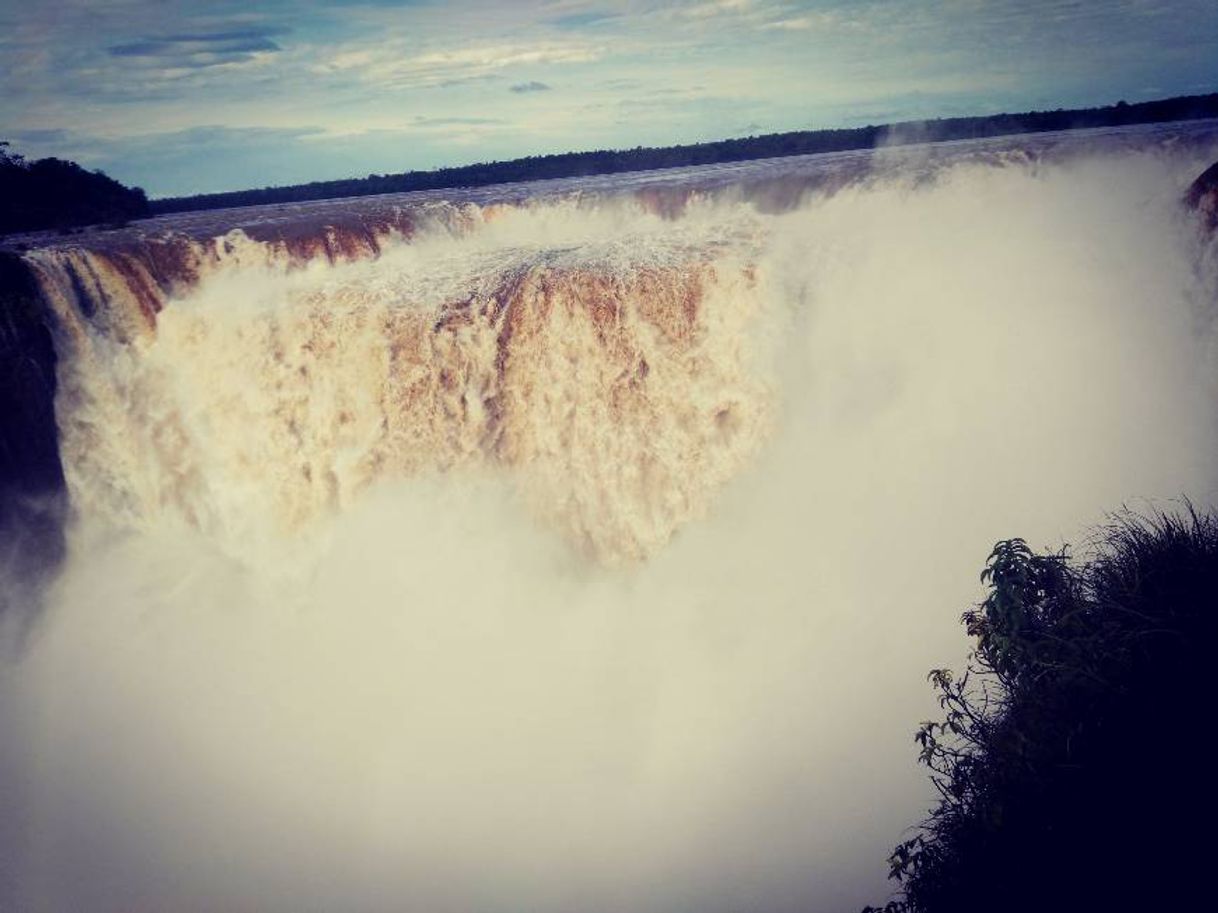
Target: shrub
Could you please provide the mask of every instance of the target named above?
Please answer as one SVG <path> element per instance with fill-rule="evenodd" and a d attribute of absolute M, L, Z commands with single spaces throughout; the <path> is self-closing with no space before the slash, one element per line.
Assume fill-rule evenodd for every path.
<path fill-rule="evenodd" d="M 1063 551 L 1036 555 L 1021 538 L 997 543 L 982 574 L 989 596 L 961 618 L 976 645 L 962 674 L 939 668 L 928 675 L 944 713 L 942 720 L 923 723 L 914 736 L 940 798 L 914 836 L 898 845 L 889 859 L 891 875 L 901 886 L 893 901 L 871 913 L 1135 910 L 1184 909 L 1207 900 L 1215 795 L 1211 740 L 1215 691 L 1210 661 L 1218 615 L 1218 520 L 1188 507 L 1182 514 L 1120 515 L 1098 535 L 1094 557 L 1078 566 Z"/>

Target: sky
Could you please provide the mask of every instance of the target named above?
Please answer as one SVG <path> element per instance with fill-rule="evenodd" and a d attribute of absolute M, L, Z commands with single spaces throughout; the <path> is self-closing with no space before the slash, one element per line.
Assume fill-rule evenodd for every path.
<path fill-rule="evenodd" d="M 154 197 L 363 176 L 563 151 L 697 142 L 736 136 L 966 114 L 1092 105 L 1218 91 L 1218 4 L 1211 0 L 763 0 L 564 0 L 548 2 L 433 2 L 429 0 L 215 0 L 0 0 L 0 136 L 28 157 L 65 157 L 147 190 Z"/>

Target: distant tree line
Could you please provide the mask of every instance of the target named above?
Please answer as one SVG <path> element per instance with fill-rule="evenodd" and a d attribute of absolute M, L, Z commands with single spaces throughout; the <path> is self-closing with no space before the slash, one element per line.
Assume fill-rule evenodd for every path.
<path fill-rule="evenodd" d="M 1096 557 L 1079 565 L 1063 552 L 1036 554 L 1019 538 L 997 543 L 981 577 L 990 589 L 985 601 L 962 617 L 976 647 L 963 674 L 940 669 L 929 674 L 944 715 L 917 730 L 920 760 L 929 768 L 939 799 L 915 834 L 897 846 L 888 862 L 901 890 L 887 905 L 863 913 L 1044 913 L 1098 911 L 1200 910 L 1213 905 L 1213 830 L 1218 801 L 1213 755 L 1216 685 L 1213 657 L 1218 639 L 1218 518 L 1189 509 L 1184 514 L 1119 518 L 1101 534 Z"/>
<path fill-rule="evenodd" d="M 680 146 L 566 153 L 395 174 L 373 174 L 359 178 L 153 200 L 152 212 L 164 213 L 426 190 L 483 186 L 498 183 L 589 176 L 868 148 L 884 145 L 993 137 L 1004 135 L 1218 117 L 1218 93 L 1133 104 L 1122 103 L 1102 108 L 1046 111 L 897 123 L 883 126 L 781 133 Z"/>
<path fill-rule="evenodd" d="M 99 171 L 89 171 L 72 162 L 55 158 L 46 158 L 30 162 L 11 150 L 10 143 L 0 141 L 0 200 L 4 201 L 0 213 L 0 234 L 51 229 L 66 229 L 89 224 L 121 222 L 150 215 L 151 211 L 144 191 L 139 188 L 128 188 Z"/>

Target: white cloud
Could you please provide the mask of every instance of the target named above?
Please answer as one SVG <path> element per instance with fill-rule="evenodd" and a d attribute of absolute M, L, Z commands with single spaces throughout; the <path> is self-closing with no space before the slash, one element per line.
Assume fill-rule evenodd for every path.
<path fill-rule="evenodd" d="M 756 7 L 754 0 L 704 0 L 688 6 L 681 7 L 676 10 L 677 14 L 685 18 L 698 19 L 710 18 L 726 14 L 746 12 Z"/>
<path fill-rule="evenodd" d="M 405 47 L 399 42 L 347 48 L 311 67 L 318 75 L 349 74 L 364 82 L 397 87 L 425 87 L 483 78 L 513 67 L 597 62 L 604 54 L 603 48 L 580 41 L 562 41 L 552 40 L 533 43 L 491 43 L 462 47 L 445 47 L 419 52 Z"/>
<path fill-rule="evenodd" d="M 806 15 L 767 23 L 761 27 L 765 30 L 800 31 L 810 29 L 817 23 L 811 15 Z"/>
<path fill-rule="evenodd" d="M 1218 52 L 1218 7 L 1210 0 L 1175 0 L 1168 15 L 1163 0 L 1116 0 L 1104 4 L 1043 0 L 582 0 L 536 3 L 478 0 L 409 4 L 367 0 L 339 4 L 317 0 L 213 0 L 203 13 L 186 0 L 47 0 L 38 4 L 0 4 L 0 70 L 10 77 L 0 101 L 0 118 L 11 133 L 69 128 L 97 138 L 150 137 L 212 124 L 233 128 L 318 126 L 331 138 L 400 129 L 415 117 L 484 119 L 509 102 L 512 86 L 561 85 L 562 92 L 537 92 L 515 107 L 514 134 L 505 127 L 478 157 L 695 141 L 723 136 L 731 124 L 761 123 L 776 131 L 887 119 L 1100 102 L 1202 91 L 1214 81 L 1210 62 Z M 301 169 L 320 178 L 400 167 L 400 148 L 367 140 L 365 158 L 314 157 Z M 197 186 L 195 174 L 149 155 L 139 158 L 164 172 L 127 174 L 147 186 Z M 468 147 L 444 149 L 439 133 L 427 165 L 469 162 Z M 665 107 L 649 92 L 702 86 L 723 104 L 673 95 Z M 234 153 L 223 179 L 267 181 Z M 318 139 L 284 149 L 284 156 L 339 146 Z M 630 117 L 621 119 L 622 101 L 634 106 Z M 210 167 L 201 151 L 195 172 Z M 34 143 L 28 154 L 51 154 Z"/>

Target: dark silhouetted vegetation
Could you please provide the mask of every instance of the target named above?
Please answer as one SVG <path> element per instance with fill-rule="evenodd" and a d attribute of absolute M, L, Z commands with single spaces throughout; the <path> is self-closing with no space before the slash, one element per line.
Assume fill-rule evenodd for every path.
<path fill-rule="evenodd" d="M 981 138 L 1079 128 L 1116 126 L 1218 117 L 1218 93 L 1133 104 L 1119 103 L 1109 107 L 942 119 L 855 128 L 782 133 L 663 148 L 574 152 L 395 174 L 373 174 L 360 178 L 154 200 L 153 211 L 160 213 L 282 203 L 410 191 L 470 187 L 511 182 L 588 176 L 870 148 L 883 145 Z"/>
<path fill-rule="evenodd" d="M 30 162 L 10 151 L 8 143 L 0 143 L 0 198 L 5 202 L 0 214 L 0 234 L 51 229 L 63 229 L 92 224 L 121 222 L 150 215 L 149 204 L 143 189 L 128 188 L 99 171 L 89 171 L 72 162 L 55 158 L 46 158 Z"/>
<path fill-rule="evenodd" d="M 941 669 L 929 674 L 945 717 L 922 725 L 915 737 L 940 798 L 916 834 L 896 847 L 888 862 L 901 890 L 879 913 L 975 913 L 1203 909 L 1209 905 L 1215 802 L 1213 739 L 1215 669 L 1212 663 L 1218 617 L 1218 519 L 1192 511 L 1180 515 L 1122 516 L 1103 532 L 1096 556 L 1079 566 L 1064 553 L 1034 554 L 1020 538 L 996 544 L 982 575 L 989 597 L 962 619 L 976 646 L 962 675 Z"/>

